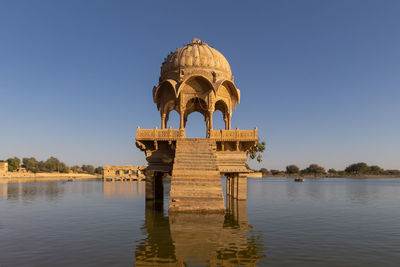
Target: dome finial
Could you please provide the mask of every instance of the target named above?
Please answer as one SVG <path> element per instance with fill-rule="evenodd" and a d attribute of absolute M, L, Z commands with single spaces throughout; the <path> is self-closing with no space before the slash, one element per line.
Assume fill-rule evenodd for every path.
<path fill-rule="evenodd" d="M 193 44 L 201 44 L 202 43 L 200 39 L 196 38 L 195 38 L 190 42 Z"/>

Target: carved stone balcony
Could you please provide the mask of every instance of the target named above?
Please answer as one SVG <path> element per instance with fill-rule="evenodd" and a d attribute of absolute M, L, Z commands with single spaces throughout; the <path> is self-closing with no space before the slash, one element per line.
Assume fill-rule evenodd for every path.
<path fill-rule="evenodd" d="M 258 139 L 257 128 L 253 129 L 255 130 L 238 130 L 240 129 L 232 130 L 211 130 L 210 133 L 210 139 L 214 139 L 218 142 L 219 141 L 257 141 Z"/>
<path fill-rule="evenodd" d="M 157 129 L 157 126 L 153 129 L 140 129 L 140 127 L 137 127 L 136 141 L 137 140 L 141 140 L 146 141 L 144 140 L 153 141 L 174 141 L 180 138 L 185 138 L 185 130 L 175 129 L 170 128 L 168 129 Z"/>

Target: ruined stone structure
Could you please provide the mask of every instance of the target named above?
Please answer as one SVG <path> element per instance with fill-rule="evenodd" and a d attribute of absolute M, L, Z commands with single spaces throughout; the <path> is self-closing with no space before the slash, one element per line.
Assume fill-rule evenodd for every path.
<path fill-rule="evenodd" d="M 8 162 L 0 162 L 0 176 L 5 176 L 8 172 Z"/>
<path fill-rule="evenodd" d="M 145 178 L 144 172 L 146 168 L 146 166 L 138 166 L 126 165 L 124 166 L 105 166 L 103 167 L 104 171 L 103 177 L 105 182 L 106 181 L 114 181 L 119 180 L 117 181 L 132 180 L 141 180 Z"/>
<path fill-rule="evenodd" d="M 247 191 L 247 175 L 248 171 L 245 166 L 248 152 L 258 141 L 257 129 L 251 130 L 232 129 L 231 124 L 232 113 L 240 101 L 240 90 L 236 88 L 229 64 L 222 54 L 197 38 L 186 45 L 169 54 L 161 66 L 161 72 L 158 86 L 153 88 L 153 99 L 160 113 L 161 121 L 161 128 L 145 129 L 137 128 L 136 143 L 137 147 L 145 152 L 148 165 L 146 172 L 146 199 L 158 199 L 163 197 L 162 179 L 165 174 L 172 174 L 169 209 L 171 211 L 225 211 L 220 176 L 227 176 L 227 194 L 236 199 L 246 199 Z M 185 128 L 188 116 L 194 112 L 198 112 L 203 115 L 207 130 L 205 138 L 185 138 Z M 180 129 L 168 128 L 169 113 L 174 110 L 180 114 Z M 221 111 L 225 122 L 225 129 L 213 129 L 213 115 L 216 110 Z"/>

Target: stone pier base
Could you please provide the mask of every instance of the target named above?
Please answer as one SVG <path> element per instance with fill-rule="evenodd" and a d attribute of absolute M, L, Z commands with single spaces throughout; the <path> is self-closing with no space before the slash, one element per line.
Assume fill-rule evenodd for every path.
<path fill-rule="evenodd" d="M 242 200 L 246 200 L 247 198 L 247 176 L 243 174 L 234 173 L 229 175 L 228 174 L 226 181 L 226 191 L 227 197 L 230 197 L 234 199 Z"/>
<path fill-rule="evenodd" d="M 149 171 L 147 172 L 146 173 L 146 184 L 145 188 L 146 192 L 146 200 L 163 200 L 164 189 L 163 188 L 163 179 L 164 173 L 160 172 L 157 172 Z"/>

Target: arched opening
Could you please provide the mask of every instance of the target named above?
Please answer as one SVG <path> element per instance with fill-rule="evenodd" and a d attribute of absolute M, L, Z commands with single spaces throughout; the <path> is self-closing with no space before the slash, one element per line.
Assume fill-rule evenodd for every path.
<path fill-rule="evenodd" d="M 222 129 L 224 130 L 225 129 L 225 125 L 224 116 L 222 112 L 216 109 L 213 115 L 213 129 L 217 130 Z"/>
<path fill-rule="evenodd" d="M 176 84 L 176 82 L 167 80 L 169 81 L 165 81 L 158 86 L 158 87 L 153 90 L 153 98 L 157 105 L 157 108 L 160 109 L 161 105 L 164 103 L 168 102 L 168 101 L 176 99 L 175 90 L 174 84 Z"/>
<path fill-rule="evenodd" d="M 185 133 L 187 138 L 205 138 L 207 135 L 207 129 L 204 115 L 199 112 L 194 111 L 190 113 L 187 117 L 187 121 L 185 129 Z"/>
<path fill-rule="evenodd" d="M 186 103 L 186 107 L 184 117 L 184 123 L 185 127 L 186 137 L 191 138 L 204 138 L 207 136 L 208 112 L 208 107 L 206 101 L 198 97 L 193 97 Z M 189 115 L 191 116 L 189 121 Z M 191 115 L 193 113 L 196 115 Z"/>
<path fill-rule="evenodd" d="M 224 100 L 220 99 L 215 104 L 215 110 L 213 119 L 214 123 L 214 129 L 227 129 L 228 127 L 228 119 L 229 113 L 228 106 Z"/>
<path fill-rule="evenodd" d="M 202 76 L 193 76 L 183 82 L 181 86 L 180 85 L 178 91 L 177 95 L 184 94 L 196 94 L 201 96 L 208 95 L 213 89 L 214 91 L 213 86 L 209 80 Z"/>
<path fill-rule="evenodd" d="M 171 110 L 167 116 L 168 116 L 167 126 L 167 130 L 170 127 L 172 127 L 172 129 L 179 129 L 180 127 L 180 117 L 179 113 L 175 110 Z"/>

